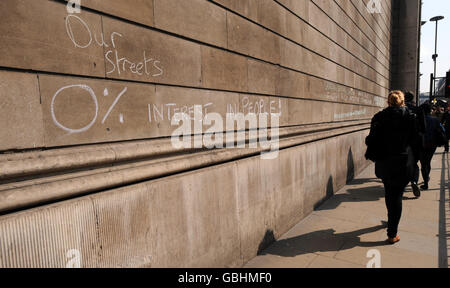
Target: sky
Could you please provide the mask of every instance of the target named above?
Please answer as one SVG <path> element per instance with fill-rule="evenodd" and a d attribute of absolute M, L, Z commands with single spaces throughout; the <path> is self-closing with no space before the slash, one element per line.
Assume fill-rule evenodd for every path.
<path fill-rule="evenodd" d="M 450 70 L 450 0 L 423 0 L 422 20 L 427 22 L 422 28 L 421 51 L 421 71 L 422 75 L 420 88 L 421 92 L 429 92 L 430 86 L 430 74 L 434 72 L 434 63 L 432 59 L 435 49 L 435 31 L 436 27 L 435 22 L 429 22 L 429 19 L 435 16 L 443 16 L 446 18 L 438 22 L 438 45 L 437 74 L 438 77 L 444 77 L 447 71 Z"/>

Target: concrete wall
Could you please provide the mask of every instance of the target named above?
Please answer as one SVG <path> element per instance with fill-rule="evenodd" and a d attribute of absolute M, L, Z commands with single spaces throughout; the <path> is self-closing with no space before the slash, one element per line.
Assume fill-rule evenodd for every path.
<path fill-rule="evenodd" d="M 73 249 L 81 251 L 83 267 L 239 266 L 254 257 L 258 250 L 284 233 L 368 164 L 363 158 L 364 143 L 371 117 L 385 105 L 390 81 L 391 2 L 383 0 L 381 14 L 370 14 L 366 7 L 370 1 L 350 0 L 139 0 L 131 6 L 127 0 L 82 0 L 81 14 L 68 14 L 65 1 L 43 0 L 1 0 L 0 6 L 0 214 L 0 267 L 64 267 L 68 262 L 67 251 Z M 170 125 L 171 116 L 180 111 L 193 112 L 193 105 L 201 105 L 204 112 L 216 112 L 223 116 L 230 111 L 248 113 L 275 113 L 280 115 L 280 156 L 274 160 L 263 160 L 258 156 L 262 149 L 175 149 L 168 139 L 176 127 Z"/>

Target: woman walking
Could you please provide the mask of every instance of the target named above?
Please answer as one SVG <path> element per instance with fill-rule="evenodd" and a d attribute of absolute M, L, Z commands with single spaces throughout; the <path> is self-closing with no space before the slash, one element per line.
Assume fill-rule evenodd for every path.
<path fill-rule="evenodd" d="M 389 94 L 388 101 L 389 107 L 374 116 L 372 120 L 371 129 L 370 133 L 366 140 L 368 148 L 366 157 L 376 162 L 376 174 L 378 178 L 382 179 L 385 189 L 385 197 L 388 214 L 388 243 L 393 244 L 399 242 L 398 229 L 402 213 L 402 198 L 406 187 L 413 177 L 415 163 L 413 150 L 417 135 L 417 130 L 415 116 L 405 106 L 405 97 L 402 91 L 394 91 Z"/>

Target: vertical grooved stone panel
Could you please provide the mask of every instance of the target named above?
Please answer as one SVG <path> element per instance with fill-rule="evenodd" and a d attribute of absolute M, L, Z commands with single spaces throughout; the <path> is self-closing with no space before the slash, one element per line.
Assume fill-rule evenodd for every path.
<path fill-rule="evenodd" d="M 68 203 L 29 211 L 0 218 L 0 267 L 7 268 L 72 268 L 83 267 L 88 268 L 99 267 L 98 259 L 100 255 L 98 251 L 98 239 L 96 218 L 92 203 L 88 197 Z"/>

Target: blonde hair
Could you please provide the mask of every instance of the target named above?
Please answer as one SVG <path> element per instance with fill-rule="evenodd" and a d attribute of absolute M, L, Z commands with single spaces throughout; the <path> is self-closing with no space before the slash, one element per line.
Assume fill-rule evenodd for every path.
<path fill-rule="evenodd" d="M 405 106 L 405 96 L 403 92 L 398 90 L 397 91 L 393 91 L 389 93 L 388 100 L 388 105 L 391 107 L 401 107 Z"/>

